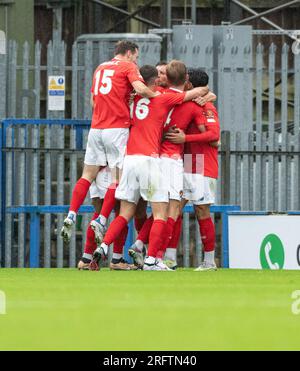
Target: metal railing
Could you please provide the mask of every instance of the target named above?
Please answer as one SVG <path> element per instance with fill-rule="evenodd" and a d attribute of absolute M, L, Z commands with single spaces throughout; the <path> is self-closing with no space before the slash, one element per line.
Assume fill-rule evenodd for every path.
<path fill-rule="evenodd" d="M 3 121 L 0 130 L 0 139 L 1 147 L 0 154 L 1 180 L 0 184 L 1 202 L 1 222 L 2 258 L 7 266 L 11 265 L 24 266 L 28 260 L 25 254 L 28 249 L 31 211 L 35 210 L 35 214 L 40 214 L 40 224 L 43 258 L 43 266 L 48 267 L 53 266 L 51 255 L 56 257 L 54 265 L 60 267 L 66 265 L 75 266 L 80 250 L 79 244 L 84 244 L 84 236 L 79 233 L 73 235 L 70 246 L 64 250 L 63 242 L 59 237 L 57 231 L 63 223 L 63 212 L 70 199 L 71 192 L 80 174 L 90 122 L 89 120 L 24 120 L 12 119 Z M 217 205 L 228 205 L 239 206 L 246 211 L 261 211 L 282 212 L 300 210 L 300 132 L 294 129 L 294 133 L 261 132 L 239 133 L 222 132 L 222 146 L 219 153 L 220 175 L 218 182 Z M 86 229 L 91 215 L 84 213 L 82 217 L 82 231 Z M 197 261 L 201 256 L 199 235 L 195 234 Z M 16 211 L 15 207 L 28 207 L 43 209 L 29 209 L 30 211 Z M 189 259 L 183 249 L 183 263 L 188 267 Z M 44 207 L 54 208 L 46 213 Z M 35 221 L 31 229 L 33 237 Z M 188 240 L 185 236 L 181 243 Z"/>
<path fill-rule="evenodd" d="M 64 246 L 59 234 L 60 229 L 63 223 L 64 215 L 68 210 L 67 204 L 70 200 L 71 192 L 80 174 L 90 124 L 89 120 L 27 120 L 9 119 L 2 122 L 0 129 L 0 165 L 1 181 L 0 185 L 1 201 L 1 254 L 2 266 L 9 267 L 13 266 L 24 267 L 74 267 L 82 252 L 85 240 L 85 232 L 93 212 L 93 208 L 87 200 L 80 210 L 82 217 L 82 223 L 73 235 L 69 246 Z M 190 257 L 191 241 L 195 252 L 194 265 L 200 264 L 202 258 L 201 241 L 198 227 L 194 217 L 190 217 L 194 210 L 190 205 L 184 209 L 183 222 L 183 230 L 180 247 L 183 266 L 187 267 L 191 266 Z M 222 214 L 222 263 L 224 267 L 228 267 L 228 226 L 227 215 L 229 211 L 240 210 L 240 206 L 230 205 L 212 206 L 212 213 Z M 125 248 L 125 254 L 133 241 L 134 235 L 133 223 L 130 223 L 129 234 Z"/>
<path fill-rule="evenodd" d="M 24 214 L 29 216 L 30 226 L 28 246 L 29 252 L 28 266 L 31 268 L 39 268 L 41 265 L 41 215 L 52 214 L 66 214 L 69 208 L 67 205 L 61 206 L 50 205 L 36 206 L 27 206 L 10 207 L 6 208 L 5 213 L 9 215 L 17 215 Z M 202 260 L 202 253 L 199 230 L 196 226 L 193 237 L 190 232 L 190 214 L 194 213 L 193 207 L 189 205 L 184 208 L 183 213 L 182 247 L 183 251 L 183 267 L 190 267 L 190 245 L 191 239 L 195 239 L 196 260 L 198 265 Z M 217 205 L 211 207 L 211 213 L 217 213 L 221 214 L 222 222 L 221 262 L 223 268 L 229 268 L 228 224 L 228 212 L 239 211 L 240 207 L 232 205 Z M 124 253 L 125 259 L 130 260 L 128 253 L 128 248 L 133 244 L 135 234 L 133 220 L 129 224 L 129 230 L 127 240 L 124 249 Z M 9 246 L 6 242 L 5 247 L 5 267 L 11 267 L 11 251 Z M 91 206 L 84 206 L 79 209 L 79 214 L 92 214 L 95 209 Z M 57 258 L 57 267 L 63 267 L 63 262 L 61 258 Z M 75 267 L 74 263 L 68 267 Z M 151 212 L 150 207 L 147 212 Z"/>
<path fill-rule="evenodd" d="M 286 122 L 294 121 L 295 128 L 299 128 L 300 106 L 300 53 L 296 53 L 289 45 L 285 44 L 280 48 L 273 44 L 266 46 L 260 44 L 255 48 L 250 45 L 239 45 L 234 41 L 226 46 L 222 43 L 216 45 L 208 43 L 206 47 L 201 47 L 194 41 L 195 45 L 183 38 L 182 42 L 174 51 L 174 58 L 183 59 L 189 67 L 195 67 L 204 69 L 210 77 L 210 87 L 218 93 L 218 109 L 223 130 L 251 132 L 254 126 L 259 130 L 268 126 L 269 130 L 281 128 L 285 130 Z M 34 50 L 30 50 L 29 44 L 19 45 L 13 41 L 8 41 L 7 55 L 0 55 L 0 80 L 4 89 L 0 97 L 0 118 L 37 118 L 41 117 L 87 119 L 91 118 L 90 91 L 93 73 L 96 65 L 108 57 L 106 50 L 102 50 L 100 43 L 88 41 L 84 44 L 74 43 L 72 50 L 68 50 L 63 42 L 57 44 L 49 43 L 46 51 L 38 41 L 35 45 Z M 66 111 L 57 113 L 47 109 L 47 77 L 53 75 L 65 75 L 66 85 Z M 140 64 L 155 62 L 160 57 L 153 52 L 141 52 Z M 155 59 L 151 62 L 149 54 Z M 42 63 L 46 58 L 48 63 Z M 218 63 L 214 62 L 216 56 Z"/>

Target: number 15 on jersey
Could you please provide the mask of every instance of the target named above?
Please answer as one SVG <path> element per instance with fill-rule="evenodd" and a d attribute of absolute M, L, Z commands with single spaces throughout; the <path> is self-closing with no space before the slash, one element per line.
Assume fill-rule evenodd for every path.
<path fill-rule="evenodd" d="M 94 95 L 97 96 L 99 92 L 104 95 L 108 95 L 112 88 L 112 79 L 111 79 L 115 72 L 114 70 L 98 70 L 95 76 L 95 82 Z"/>

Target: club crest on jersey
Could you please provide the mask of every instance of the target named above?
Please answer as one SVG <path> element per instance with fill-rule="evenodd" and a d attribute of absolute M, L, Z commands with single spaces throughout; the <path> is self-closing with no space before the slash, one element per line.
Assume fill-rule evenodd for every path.
<path fill-rule="evenodd" d="M 207 122 L 216 122 L 214 116 L 214 114 L 212 110 L 207 110 L 205 113 L 207 120 Z"/>

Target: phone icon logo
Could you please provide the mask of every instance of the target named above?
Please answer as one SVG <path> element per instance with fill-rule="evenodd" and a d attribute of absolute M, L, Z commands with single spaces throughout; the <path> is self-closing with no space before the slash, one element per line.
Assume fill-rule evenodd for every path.
<path fill-rule="evenodd" d="M 260 260 L 262 268 L 265 269 L 278 270 L 284 268 L 285 254 L 284 247 L 282 242 L 278 236 L 274 234 L 268 234 L 264 239 L 261 245 L 260 252 Z"/>

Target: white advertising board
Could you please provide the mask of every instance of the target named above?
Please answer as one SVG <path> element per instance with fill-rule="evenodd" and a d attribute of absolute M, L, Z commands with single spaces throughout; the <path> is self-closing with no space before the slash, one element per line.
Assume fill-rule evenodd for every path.
<path fill-rule="evenodd" d="M 300 215 L 229 215 L 229 267 L 240 269 L 274 269 L 300 270 Z"/>

